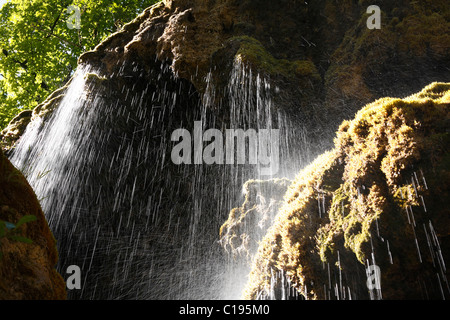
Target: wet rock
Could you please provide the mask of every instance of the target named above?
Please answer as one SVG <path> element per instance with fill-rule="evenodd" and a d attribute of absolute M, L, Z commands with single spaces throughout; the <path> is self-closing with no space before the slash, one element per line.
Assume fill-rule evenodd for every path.
<path fill-rule="evenodd" d="M 449 10 L 445 0 L 433 2 L 433 6 L 420 2 L 410 4 L 403 0 L 394 1 L 382 5 L 382 22 L 380 30 L 371 30 L 366 27 L 368 1 L 338 3 L 328 0 L 309 2 L 302 1 L 222 0 L 165 0 L 146 9 L 138 17 L 110 36 L 91 51 L 84 53 L 79 59 L 79 64 L 89 64 L 96 67 L 102 75 L 112 78 L 135 68 L 144 69 L 149 73 L 161 63 L 169 65 L 174 75 L 192 83 L 200 95 L 204 94 L 209 86 L 214 86 L 216 93 L 210 106 L 218 113 L 227 102 L 226 84 L 237 58 L 252 68 L 254 77 L 259 74 L 270 80 L 272 88 L 278 88 L 273 93 L 274 104 L 279 108 L 288 111 L 316 136 L 331 139 L 340 122 L 353 116 L 360 106 L 387 95 L 395 96 L 412 94 L 433 81 L 447 81 L 450 72 L 445 66 L 449 58 L 448 33 L 438 31 L 449 27 L 449 22 L 445 18 Z M 7 129 L 1 136 L 11 136 Z M 317 130 L 318 125 L 328 130 Z"/>
<path fill-rule="evenodd" d="M 269 295 L 271 273 L 282 270 L 296 289 L 308 299 L 440 299 L 449 297 L 447 264 L 450 258 L 450 212 L 446 204 L 449 194 L 448 182 L 449 174 L 449 141 L 448 132 L 450 104 L 450 83 L 433 83 L 418 93 L 404 99 L 384 98 L 367 105 L 357 113 L 353 120 L 344 122 L 337 133 L 334 149 L 324 154 L 299 173 L 286 192 L 283 204 L 259 247 L 244 297 L 248 298 L 265 297 Z M 381 288 L 374 288 L 367 285 L 368 277 L 366 270 L 375 265 L 381 269 Z"/>
<path fill-rule="evenodd" d="M 60 274 L 56 272 L 55 266 L 58 259 L 58 254 L 55 240 L 49 228 L 37 198 L 27 181 L 20 171 L 16 169 L 0 151 L 0 221 L 7 222 L 7 226 L 0 224 L 4 235 L 0 239 L 0 300 L 15 300 L 19 299 L 34 300 L 52 299 L 66 299 L 65 282 Z M 18 221 L 25 216 L 35 216 L 36 220 L 25 223 L 19 227 Z"/>
<path fill-rule="evenodd" d="M 281 200 L 288 187 L 291 182 L 287 178 L 282 179 L 260 180 L 249 180 L 244 184 L 243 189 L 245 200 L 241 207 L 235 208 L 231 211 L 227 221 L 222 226 L 220 230 L 220 241 L 225 250 L 230 252 L 233 256 L 241 256 L 248 259 L 248 263 L 256 252 L 258 244 L 262 237 L 266 232 L 269 226 L 273 223 L 273 219 L 282 202 Z"/>
<path fill-rule="evenodd" d="M 27 126 L 31 120 L 32 112 L 31 110 L 27 110 L 22 112 L 14 118 L 11 121 L 5 129 L 4 128 L 0 134 L 1 139 L 0 144 L 1 148 L 7 151 L 11 148 L 24 132 Z"/>
<path fill-rule="evenodd" d="M 411 93 L 432 81 L 448 79 L 449 71 L 445 68 L 449 53 L 445 33 L 438 34 L 436 26 L 449 26 L 445 19 L 448 9 L 444 0 L 426 4 L 421 2 L 393 1 L 382 7 L 385 14 L 381 30 L 368 30 L 365 25 L 367 1 L 321 1 L 217 0 L 166 0 L 152 6 L 96 47 L 79 58 L 79 64 L 93 66 L 96 75 L 89 79 L 103 88 L 107 106 L 123 105 L 123 110 L 129 111 L 130 104 L 122 90 L 138 93 L 146 92 L 144 105 L 157 121 L 143 124 L 147 130 L 129 125 L 129 117 L 115 118 L 100 112 L 101 125 L 96 127 L 91 141 L 103 159 L 119 159 L 120 136 L 134 142 L 136 151 L 145 132 L 151 132 L 155 138 L 150 159 L 156 159 L 166 134 L 181 126 L 189 125 L 200 113 L 198 106 L 203 102 L 214 119 L 211 123 L 227 126 L 230 75 L 236 62 L 245 64 L 255 78 L 260 75 L 271 84 L 274 110 L 284 110 L 293 120 L 290 126 L 298 128 L 305 126 L 309 138 L 318 142 L 330 141 L 342 119 L 351 118 L 361 105 L 388 94 L 399 96 Z M 323 258 L 333 266 L 335 247 L 348 245 L 352 254 L 339 256 L 345 261 L 363 261 L 367 255 L 367 230 L 373 228 L 374 218 L 387 203 L 381 198 L 388 194 L 383 183 L 374 185 L 369 180 L 386 174 L 386 184 L 404 177 L 404 170 L 422 154 L 410 129 L 392 124 L 398 131 L 383 150 L 390 153 L 381 173 L 372 162 L 385 156 L 376 143 L 386 143 L 377 139 L 368 147 L 373 153 L 349 147 L 354 144 L 362 148 L 364 139 L 371 139 L 371 128 L 382 130 L 381 126 L 355 120 L 352 137 L 359 138 L 338 150 L 323 156 L 307 171 L 311 176 L 293 184 L 289 191 L 296 200 L 288 203 L 307 208 L 319 216 L 294 217 L 281 234 L 272 227 L 268 232 L 269 245 L 260 250 L 259 256 L 270 255 L 267 261 L 278 261 L 298 288 L 314 291 L 306 296 L 325 297 L 310 281 L 322 281 L 311 266 L 324 268 Z M 173 204 L 174 198 L 191 200 L 193 186 L 175 169 L 170 167 L 155 177 L 156 183 L 136 191 L 134 199 L 148 197 L 149 190 L 154 193 L 150 199 L 159 199 L 158 207 L 162 213 L 180 212 L 174 217 L 181 229 L 190 230 L 189 216 L 180 216 L 187 210 L 183 201 Z M 94 284 L 100 283 L 82 292 L 89 297 L 105 297 L 104 293 L 135 297 L 134 280 L 110 290 L 109 285 L 119 286 L 112 271 L 108 274 L 103 268 L 105 260 L 98 254 L 89 277 Z M 365 195 L 369 219 L 364 224 L 355 218 L 343 225 L 337 213 L 327 218 L 333 196 L 346 202 L 356 194 Z M 187 231 L 168 233 L 171 241 L 160 241 L 160 230 L 169 230 L 176 222 L 162 220 L 154 232 L 159 252 L 169 252 L 168 245 L 178 248 L 185 242 Z M 108 173 L 109 168 L 96 163 L 97 173 L 83 177 L 83 187 L 89 188 L 93 184 L 114 185 L 115 176 Z M 34 110 L 33 117 L 48 118 L 64 96 L 65 89 L 61 88 Z M 140 291 L 152 297 L 166 297 L 166 285 L 159 281 L 159 287 L 149 290 L 143 286 Z M 1 133 L 2 138 L 10 137 L 1 148 L 11 148 L 23 130 L 14 133 L 12 128 Z M 91 248 L 83 233 L 96 234 L 87 220 L 85 225 L 78 226 L 84 247 Z M 421 27 L 430 38 L 414 36 L 415 19 L 422 21 Z M 74 239 L 64 239 L 67 229 L 57 231 L 69 249 L 79 244 Z M 161 270 L 165 272 L 176 264 L 165 257 L 159 260 Z M 246 296 L 251 298 L 265 286 L 253 279 L 255 285 Z M 113 235 L 119 223 L 105 219 L 106 228 Z M 320 235 L 324 237 L 318 252 L 314 240 L 318 229 L 322 227 Z M 350 175 L 351 192 L 341 185 L 345 173 Z M 142 169 L 135 167 L 128 183 L 133 184 L 135 175 L 142 178 Z M 440 154 L 434 141 L 427 145 L 433 154 Z M 446 137 L 440 128 L 433 139 L 440 141 Z M 107 130 L 112 140 L 105 144 L 101 136 Z M 210 218 L 202 216 L 202 225 L 213 225 Z M 410 47 L 402 41 L 407 35 L 412 40 Z M 173 188 L 171 177 L 180 181 L 177 188 Z M 112 206 L 116 200 L 109 196 L 104 198 Z M 96 196 L 88 201 L 86 211 L 91 210 L 88 203 L 98 201 Z M 443 92 L 434 87 L 430 90 L 438 96 Z M 285 215 L 296 211 L 286 205 Z M 179 99 L 172 104 L 167 100 L 176 95 Z M 342 125 L 340 136 L 344 136 L 347 123 Z M 136 225 L 143 225 L 140 217 L 136 214 Z M 357 289 L 361 296 L 368 293 L 364 288 Z M 212 202 L 207 189 L 203 198 Z M 348 150 L 355 160 L 344 158 Z M 197 174 L 187 169 L 184 177 Z M 256 278 L 266 271 L 253 271 Z M 208 227 L 208 235 L 217 231 L 212 227 Z M 77 262 L 82 262 L 86 255 L 79 255 Z M 182 281 L 172 281 L 183 286 L 188 284 Z M 357 271 L 366 276 L 362 266 Z M 210 176 L 216 178 L 216 173 L 211 169 Z M 208 88 L 215 92 L 208 96 Z M 118 214 L 114 219 L 123 221 Z M 140 271 L 132 268 L 130 273 Z"/>

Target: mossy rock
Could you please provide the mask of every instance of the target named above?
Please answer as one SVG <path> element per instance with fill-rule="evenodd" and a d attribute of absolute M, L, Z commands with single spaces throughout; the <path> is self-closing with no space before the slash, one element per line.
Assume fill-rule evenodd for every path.
<path fill-rule="evenodd" d="M 32 110 L 25 110 L 15 117 L 11 121 L 5 129 L 0 132 L 0 149 L 7 151 L 11 150 L 14 144 L 24 132 L 27 126 L 30 122 L 32 117 Z"/>
<path fill-rule="evenodd" d="M 369 264 L 377 264 L 381 269 L 381 278 L 384 299 L 404 299 L 421 297 L 423 284 L 427 286 L 429 297 L 441 298 L 439 282 L 446 279 L 436 279 L 435 270 L 437 256 L 441 253 L 443 262 L 450 259 L 450 211 L 446 204 L 449 194 L 447 180 L 450 175 L 448 163 L 449 155 L 449 142 L 447 130 L 450 120 L 450 83 L 432 83 L 416 94 L 403 99 L 391 98 L 380 99 L 362 108 L 351 121 L 346 121 L 340 126 L 333 150 L 323 155 L 299 173 L 285 195 L 285 201 L 267 234 L 261 242 L 243 297 L 253 299 L 266 291 L 268 273 L 272 270 L 283 270 L 289 278 L 293 287 L 308 298 L 319 299 L 329 299 L 333 288 L 326 289 L 333 278 L 342 277 L 344 285 L 353 295 L 363 299 L 369 299 L 365 270 Z M 427 249 L 432 234 L 436 245 Z M 405 280 L 411 285 L 402 286 Z M 273 248 L 274 243 L 279 243 L 278 248 Z"/>
<path fill-rule="evenodd" d="M 309 77 L 315 81 L 321 81 L 321 78 L 314 63 L 309 60 L 300 60 L 290 61 L 286 59 L 277 59 L 270 54 L 262 44 L 261 42 L 254 38 L 249 36 L 240 36 L 231 38 L 230 41 L 237 42 L 241 45 L 235 55 L 235 59 L 249 65 L 252 69 L 257 70 L 272 76 L 283 76 L 288 78 L 297 77 Z"/>
<path fill-rule="evenodd" d="M 0 300 L 45 300 L 66 299 L 65 281 L 55 268 L 58 258 L 58 253 L 55 239 L 50 229 L 34 192 L 21 172 L 13 166 L 0 150 L 0 220 L 15 224 L 25 217 L 34 216 L 36 220 L 20 226 L 20 239 L 27 239 L 23 242 L 5 237 L 0 237 Z"/>
<path fill-rule="evenodd" d="M 107 79 L 106 77 L 100 76 L 98 74 L 90 72 L 91 73 L 86 73 L 84 77 L 85 80 L 87 85 L 89 85 L 91 84 L 95 86 L 104 83 Z"/>

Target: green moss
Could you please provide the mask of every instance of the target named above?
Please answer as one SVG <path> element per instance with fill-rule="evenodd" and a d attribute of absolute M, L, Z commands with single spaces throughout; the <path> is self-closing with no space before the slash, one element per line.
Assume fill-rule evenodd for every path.
<path fill-rule="evenodd" d="M 409 16 L 395 26 L 396 32 L 400 33 L 403 37 L 403 41 L 399 42 L 399 49 L 405 52 L 411 52 L 417 56 L 425 56 L 429 50 L 438 55 L 445 55 L 450 48 L 450 36 L 449 32 L 450 24 L 442 14 L 436 12 L 429 14 L 421 12 L 414 15 Z"/>
<path fill-rule="evenodd" d="M 339 242 L 343 242 L 343 246 L 339 246 L 340 250 L 350 249 L 356 256 L 359 262 L 364 263 L 366 256 L 364 253 L 365 244 L 370 240 L 370 228 L 373 219 L 362 219 L 359 211 L 355 209 L 351 202 L 356 202 L 352 197 L 352 187 L 348 184 L 343 184 L 338 189 L 333 192 L 333 196 L 330 208 L 328 212 L 329 223 L 318 230 L 317 245 L 320 257 L 322 262 L 331 262 L 335 260 Z"/>
<path fill-rule="evenodd" d="M 384 66 L 392 66 L 393 70 L 397 69 L 399 74 L 403 71 L 396 66 L 400 66 L 404 63 L 419 63 L 423 64 L 423 60 L 441 60 L 444 65 L 450 51 L 450 24 L 449 20 L 450 12 L 449 6 L 443 1 L 416 1 L 410 6 L 404 6 L 396 9 L 396 4 L 382 6 L 382 28 L 378 30 L 371 30 L 366 27 L 367 14 L 360 15 L 359 21 L 355 22 L 352 27 L 348 29 L 340 44 L 331 55 L 331 63 L 325 74 L 325 87 L 330 88 L 328 96 L 330 102 L 343 95 L 352 99 L 356 98 L 365 103 L 374 99 L 373 92 L 376 87 L 386 86 L 386 78 L 376 84 L 373 75 L 386 73 Z M 364 4 L 360 10 L 367 8 Z"/>
<path fill-rule="evenodd" d="M 420 92 L 404 99 L 384 98 L 367 105 L 358 112 L 353 120 L 344 122 L 340 127 L 335 142 L 335 148 L 319 157 L 310 165 L 300 172 L 287 191 L 284 203 L 267 235 L 261 242 L 246 291 L 246 298 L 255 297 L 259 291 L 264 290 L 270 268 L 281 269 L 290 277 L 292 284 L 302 292 L 308 288 L 308 298 L 324 298 L 323 285 L 329 281 L 323 272 L 324 264 L 338 266 L 339 272 L 354 274 L 378 253 L 376 261 L 389 276 L 381 281 L 393 283 L 392 287 L 385 285 L 382 297 L 395 297 L 399 294 L 395 287 L 404 280 L 406 269 L 413 274 L 427 263 L 431 264 L 431 257 L 422 255 L 422 264 L 417 258 L 417 250 L 414 243 L 422 238 L 422 246 L 426 246 L 425 234 L 421 230 L 425 227 L 418 221 L 431 221 L 429 212 L 433 212 L 432 219 L 437 219 L 441 235 L 450 235 L 449 211 L 443 203 L 447 201 L 449 169 L 448 134 L 448 119 L 450 104 L 450 83 L 432 83 Z M 387 240 L 390 245 L 389 257 L 384 256 Z M 391 263 L 391 259 L 404 262 L 402 266 Z M 421 289 L 415 287 L 410 291 L 419 294 Z M 414 232 L 411 228 L 416 222 L 418 227 Z M 327 213 L 317 207 L 323 204 Z M 423 181 L 426 174 L 428 185 Z M 438 192 L 434 197 L 430 192 Z M 401 292 L 406 296 L 412 293 Z M 426 202 L 428 210 L 422 205 Z M 262 264 L 271 266 L 261 268 Z"/>
<path fill-rule="evenodd" d="M 290 61 L 286 59 L 277 59 L 271 55 L 257 39 L 247 36 L 239 36 L 231 39 L 230 41 L 236 41 L 240 43 L 240 46 L 235 56 L 236 59 L 250 65 L 257 70 L 263 71 L 271 75 L 281 75 L 287 77 L 310 77 L 316 80 L 320 81 L 321 78 L 313 62 L 309 60 L 302 60 Z"/>
<path fill-rule="evenodd" d="M 450 84 L 448 83 L 438 82 L 434 82 L 429 85 L 425 87 L 422 91 L 412 96 L 412 98 L 421 99 L 425 99 L 427 98 L 435 100 L 444 100 L 446 94 L 447 92 L 447 95 L 450 90 Z M 447 102 L 450 102 L 450 97 L 447 96 Z"/>
<path fill-rule="evenodd" d="M 51 98 L 47 99 L 41 104 L 37 106 L 34 110 L 35 113 L 40 117 L 44 119 L 51 115 L 56 108 L 62 100 L 64 98 L 64 94 L 62 94 Z"/>
<path fill-rule="evenodd" d="M 100 84 L 107 79 L 106 77 L 102 77 L 95 73 L 86 73 L 86 75 L 84 76 L 86 83 Z"/>

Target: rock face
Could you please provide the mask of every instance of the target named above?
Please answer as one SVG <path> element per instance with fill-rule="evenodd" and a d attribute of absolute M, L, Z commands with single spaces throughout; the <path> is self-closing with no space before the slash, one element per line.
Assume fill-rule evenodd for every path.
<path fill-rule="evenodd" d="M 294 108 L 296 112 L 308 114 L 306 108 L 312 103 L 326 103 L 332 111 L 342 113 L 344 107 L 354 109 L 379 97 L 401 92 L 405 94 L 416 92 L 433 80 L 446 79 L 448 72 L 444 66 L 449 57 L 449 35 L 440 30 L 449 28 L 448 16 L 449 10 L 445 1 L 435 1 L 430 5 L 421 2 L 393 1 L 381 5 L 382 15 L 382 26 L 380 30 L 369 30 L 365 24 L 368 16 L 365 12 L 371 1 L 364 1 L 339 3 L 327 0 L 308 2 L 299 1 L 233 0 L 168 0 L 149 8 L 133 22 L 127 25 L 122 32 L 113 35 L 94 50 L 83 55 L 79 60 L 100 63 L 109 73 L 124 60 L 137 60 L 147 65 L 154 56 L 163 61 L 168 61 L 175 74 L 192 82 L 200 93 L 206 89 L 205 77 L 212 70 L 212 79 L 219 85 L 227 76 L 234 60 L 239 59 L 252 66 L 252 70 L 268 75 L 284 90 L 278 102 Z M 288 98 L 295 99 L 296 103 L 286 102 Z M 412 78 L 417 84 L 411 87 Z M 414 64 L 414 69 L 405 67 Z"/>
<path fill-rule="evenodd" d="M 35 216 L 37 220 L 22 224 L 19 228 L 19 233 L 15 235 L 32 239 L 32 243 L 28 243 L 5 236 L 0 237 L 0 300 L 19 299 L 66 299 L 65 280 L 56 272 L 55 267 L 58 257 L 55 240 L 48 226 L 38 201 L 33 191 L 20 171 L 16 170 L 0 150 L 0 220 L 15 224 L 23 217 L 29 215 Z"/>
<path fill-rule="evenodd" d="M 232 124 L 232 112 L 257 107 L 266 102 L 250 83 L 256 83 L 270 99 L 274 119 L 288 119 L 275 123 L 280 129 L 291 130 L 289 144 L 293 150 L 305 135 L 312 141 L 304 153 L 312 158 L 332 145 L 332 138 L 342 120 L 351 118 L 360 106 L 387 95 L 402 96 L 412 94 L 433 81 L 448 81 L 450 71 L 447 67 L 450 53 L 448 40 L 449 10 L 446 0 L 427 2 L 391 1 L 382 5 L 382 30 L 369 30 L 366 25 L 368 1 L 218 0 L 165 0 L 147 9 L 133 21 L 79 58 L 80 66 L 91 66 L 89 81 L 95 84 L 90 94 L 101 103 L 86 103 L 86 110 L 96 110 L 97 124 L 92 126 L 75 153 L 77 160 L 61 166 L 63 174 L 80 173 L 76 184 L 62 184 L 50 196 L 56 199 L 47 214 L 52 215 L 70 207 L 65 225 L 52 229 L 61 247 L 62 267 L 71 264 L 85 265 L 87 257 L 91 257 L 82 298 L 192 298 L 192 292 L 182 290 L 195 287 L 196 296 L 214 298 L 215 290 L 208 292 L 194 284 L 216 280 L 203 278 L 211 256 L 219 260 L 217 251 L 199 252 L 215 240 L 228 211 L 223 209 L 240 186 L 238 181 L 246 181 L 249 177 L 239 173 L 225 183 L 216 183 L 217 178 L 229 175 L 214 167 L 177 166 L 170 162 L 170 133 L 182 127 L 192 132 L 192 122 L 201 118 L 205 127 L 226 128 Z M 66 95 L 67 86 L 56 91 L 34 110 L 17 118 L 0 135 L 3 150 L 11 152 L 28 122 L 41 118 L 47 121 Z M 335 159 L 344 160 L 344 150 L 341 157 L 325 155 L 307 170 L 321 181 L 323 172 L 340 178 L 344 169 L 334 164 Z M 305 240 L 306 251 L 286 254 L 289 276 L 297 287 L 302 287 L 304 279 L 297 254 L 307 255 L 314 247 L 313 242 Z M 332 194 L 341 185 L 332 180 L 328 190 L 319 183 L 317 191 L 323 194 L 323 219 Z M 266 271 L 254 271 L 253 287 L 249 286 L 247 297 L 253 297 L 265 287 L 256 279 Z M 224 242 L 234 238 L 239 228 L 233 219 L 223 228 Z M 341 220 L 330 218 L 327 229 L 321 229 L 321 236 L 329 236 L 327 230 L 339 234 Z M 356 157 L 356 150 L 348 166 L 362 169 L 373 158 Z M 392 166 L 411 158 L 399 147 L 392 154 Z M 234 213 L 244 221 L 256 214 L 244 206 Z M 367 184 L 363 192 L 385 192 L 386 186 Z M 258 120 L 253 110 L 242 127 L 253 128 Z M 342 187 L 345 200 L 353 196 L 359 182 L 354 180 L 351 191 Z M 361 241 L 351 240 L 359 259 L 364 259 Z M 285 229 L 284 236 L 297 238 L 297 221 L 294 228 Z M 312 220 L 311 237 L 319 228 L 316 221 Z M 282 248 L 278 235 L 274 240 L 274 248 Z M 241 91 L 230 90 L 230 78 Z M 318 290 L 307 296 L 321 297 Z M 152 265 L 150 273 L 140 267 Z M 84 132 L 83 120 L 77 133 Z M 359 132 L 362 136 L 366 127 L 362 124 Z M 323 246 L 323 256 L 327 256 L 328 248 Z M 133 249 L 124 252 L 120 249 L 127 246 Z M 236 70 L 246 76 L 235 77 Z M 399 136 L 399 144 L 408 142 Z M 174 284 L 169 293 L 167 283 Z"/>
<path fill-rule="evenodd" d="M 449 193 L 449 147 L 450 83 L 433 83 L 418 93 L 404 99 L 384 98 L 371 103 L 358 112 L 353 120 L 343 122 L 337 134 L 334 149 L 322 155 L 300 173 L 289 187 L 277 216 L 260 245 L 244 295 L 245 298 L 267 297 L 270 293 L 270 275 L 281 269 L 294 287 L 308 299 L 365 299 L 372 298 L 395 299 L 437 299 L 450 297 L 447 264 L 450 258 L 450 213 L 447 204 Z M 375 265 L 380 268 L 381 280 L 381 290 L 369 290 L 366 286 L 366 269 Z"/>
<path fill-rule="evenodd" d="M 31 120 L 31 117 L 33 113 L 30 109 L 22 112 L 14 118 L 11 121 L 7 127 L 0 133 L 1 137 L 0 146 L 7 152 L 23 134 L 27 126 Z"/>
<path fill-rule="evenodd" d="M 269 226 L 273 223 L 273 219 L 279 208 L 282 203 L 281 200 L 291 182 L 289 179 L 283 179 L 261 180 L 249 180 L 244 185 L 244 190 L 245 200 L 241 207 L 235 208 L 231 211 L 228 219 L 222 226 L 220 230 L 220 241 L 225 250 L 230 252 L 234 256 L 240 256 L 250 260 L 256 252 L 258 243 L 266 232 Z"/>
<path fill-rule="evenodd" d="M 366 23 L 368 16 L 366 10 L 372 3 L 368 1 L 344 1 L 322 0 L 311 2 L 283 0 L 275 2 L 266 0 L 164 0 L 146 10 L 133 21 L 125 25 L 121 31 L 113 34 L 93 50 L 82 55 L 78 62 L 93 65 L 111 81 L 126 82 L 119 74 L 136 75 L 144 70 L 148 74 L 162 63 L 169 66 L 175 76 L 190 81 L 201 96 L 211 88 L 215 91 L 207 96 L 207 102 L 218 116 L 229 99 L 227 91 L 228 80 L 235 64 L 241 62 L 252 69 L 253 75 L 261 74 L 272 83 L 274 104 L 279 109 L 285 110 L 307 127 L 312 137 L 331 139 L 340 122 L 351 117 L 361 106 L 381 97 L 413 94 L 432 81 L 447 81 L 450 72 L 446 66 L 449 60 L 449 18 L 450 10 L 445 0 L 436 1 L 432 4 L 399 0 L 381 4 L 381 30 L 368 30 Z M 35 116 L 44 110 L 53 110 L 65 90 L 59 90 L 33 112 Z M 6 130 L 1 135 L 3 149 L 9 148 L 18 135 Z M 319 131 L 318 126 L 331 129 Z"/>
<path fill-rule="evenodd" d="M 227 84 L 235 62 L 241 62 L 252 68 L 253 74 L 261 74 L 272 83 L 274 103 L 279 109 L 287 110 L 309 130 L 311 136 L 330 140 L 341 121 L 352 116 L 360 106 L 381 97 L 412 94 L 433 81 L 444 81 L 448 80 L 449 40 L 449 9 L 445 0 L 436 1 L 432 4 L 399 0 L 381 4 L 382 18 L 380 30 L 371 30 L 366 27 L 368 1 L 343 1 L 322 0 L 311 2 L 285 0 L 276 2 L 265 0 L 165 0 L 145 10 L 133 21 L 125 25 L 122 30 L 112 35 L 93 50 L 82 55 L 78 61 L 94 65 L 108 78 L 117 78 L 118 73 L 136 74 L 136 70 L 150 72 L 162 62 L 170 66 L 173 74 L 190 82 L 201 95 L 213 87 L 215 92 L 208 96 L 208 104 L 219 114 L 227 103 Z M 10 130 L 5 130 L 0 136 L 4 150 L 8 149 L 18 138 L 14 124 Z M 53 110 L 64 90 L 58 90 L 58 94 L 52 94 L 34 113 L 35 117 L 41 110 Z M 331 129 L 319 131 L 318 126 Z"/>

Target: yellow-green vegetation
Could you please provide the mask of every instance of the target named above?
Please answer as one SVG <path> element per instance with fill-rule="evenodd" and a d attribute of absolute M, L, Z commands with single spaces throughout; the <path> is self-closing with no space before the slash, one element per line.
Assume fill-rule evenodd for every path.
<path fill-rule="evenodd" d="M 397 75 L 401 78 L 403 65 L 415 61 L 421 61 L 446 60 L 450 51 L 450 7 L 447 0 L 439 0 L 435 1 L 415 1 L 403 6 L 394 2 L 380 6 L 381 10 L 381 30 L 371 30 L 366 27 L 367 14 L 361 15 L 359 21 L 355 21 L 352 28 L 347 30 L 342 41 L 330 58 L 331 64 L 325 75 L 325 86 L 329 89 L 329 100 L 342 93 L 347 97 L 366 103 L 374 99 L 372 92 L 373 88 L 369 87 L 368 83 L 377 81 L 378 75 L 398 69 Z M 326 13 L 332 15 L 338 8 L 329 2 Z M 361 10 L 370 5 L 370 1 L 362 1 Z M 421 68 L 420 64 L 414 63 L 415 68 Z M 386 84 L 386 79 L 384 78 L 380 85 Z M 386 66 L 392 66 L 387 70 Z"/>
<path fill-rule="evenodd" d="M 401 52 L 411 52 L 416 56 L 423 57 L 431 52 L 433 56 L 443 56 L 447 54 L 450 48 L 450 8 L 447 1 L 442 0 L 436 1 L 421 1 L 413 2 L 414 13 L 401 21 L 397 18 L 392 19 L 391 23 L 394 27 L 394 31 L 401 35 L 403 40 L 399 42 L 399 48 Z"/>
<path fill-rule="evenodd" d="M 101 76 L 97 75 L 99 74 L 93 73 L 86 73 L 84 77 L 85 80 L 87 84 L 98 85 L 100 84 L 108 78 Z"/>
<path fill-rule="evenodd" d="M 270 75 L 281 75 L 287 77 L 291 77 L 295 76 L 300 77 L 309 77 L 320 82 L 321 78 L 313 62 L 309 60 L 302 60 L 290 61 L 286 59 L 277 59 L 271 55 L 257 39 L 247 36 L 239 36 L 231 39 L 231 41 L 239 41 L 240 46 L 235 56 L 236 59 L 249 65 L 255 70 L 266 72 Z"/>
<path fill-rule="evenodd" d="M 328 299 L 330 280 L 345 273 L 349 290 L 355 290 L 355 283 L 347 280 L 362 270 L 359 290 L 366 291 L 364 267 L 376 257 L 376 263 L 382 268 L 383 298 L 394 298 L 417 297 L 420 293 L 417 287 L 418 277 L 427 276 L 432 257 L 425 252 L 427 243 L 424 231 L 429 224 L 433 224 L 437 236 L 445 244 L 450 234 L 449 216 L 450 212 L 446 203 L 449 194 L 448 183 L 450 177 L 449 154 L 449 139 L 450 83 L 432 83 L 417 94 L 403 99 L 384 98 L 367 105 L 358 112 L 353 120 L 343 122 L 336 136 L 334 149 L 324 154 L 299 173 L 285 194 L 284 203 L 267 233 L 260 244 L 243 298 L 252 299 L 268 293 L 271 270 L 283 270 L 295 288 L 309 299 Z M 405 280 L 410 284 L 406 289 L 401 289 Z M 325 272 L 331 265 L 331 279 Z"/>

